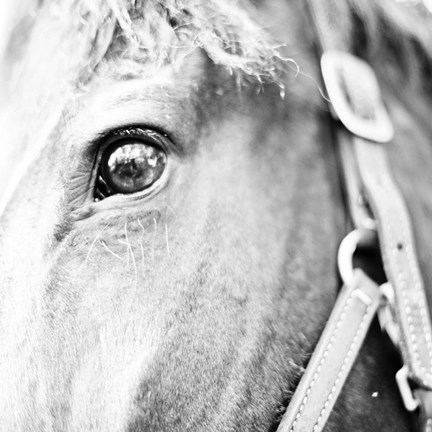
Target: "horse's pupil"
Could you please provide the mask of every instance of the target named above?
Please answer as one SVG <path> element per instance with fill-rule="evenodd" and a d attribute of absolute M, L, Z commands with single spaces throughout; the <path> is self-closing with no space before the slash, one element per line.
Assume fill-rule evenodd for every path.
<path fill-rule="evenodd" d="M 166 162 L 166 154 L 162 149 L 138 140 L 128 140 L 112 146 L 107 149 L 101 159 L 100 174 L 103 180 L 113 192 L 111 193 L 131 194 L 145 189 L 151 186 L 156 180 L 160 178 L 165 168 Z"/>

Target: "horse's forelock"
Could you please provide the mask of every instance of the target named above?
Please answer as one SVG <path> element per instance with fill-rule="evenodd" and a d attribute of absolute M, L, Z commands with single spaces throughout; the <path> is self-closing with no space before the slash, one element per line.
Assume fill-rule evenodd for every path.
<path fill-rule="evenodd" d="M 213 62 L 229 69 L 242 78 L 254 78 L 260 81 L 278 81 L 286 67 L 279 53 L 277 45 L 259 23 L 258 15 L 249 0 L 243 0 L 235 3 L 230 0 L 190 0 L 186 2 L 179 0 L 65 0 L 61 2 L 50 0 L 21 0 L 17 2 L 3 2 L 3 9 L 11 9 L 13 13 L 7 14 L 10 26 L 3 26 L 4 35 L 0 35 L 0 53 L 9 33 L 9 47 L 17 48 L 17 43 L 27 40 L 12 30 L 18 25 L 21 33 L 27 31 L 33 38 L 34 29 L 43 17 L 61 18 L 64 34 L 52 36 L 62 39 L 67 51 L 69 40 L 74 47 L 78 38 L 88 46 L 86 55 L 76 49 L 68 52 L 69 57 L 81 56 L 80 61 L 82 70 L 79 76 L 79 84 L 91 77 L 95 68 L 106 56 L 122 57 L 128 64 L 128 68 L 140 75 L 143 64 L 159 67 L 164 64 L 174 62 L 196 47 L 202 48 Z M 383 41 L 379 35 L 384 21 L 389 30 L 389 39 L 403 47 L 402 41 L 411 40 L 426 53 L 431 53 L 432 32 L 429 19 L 425 19 L 413 8 L 407 8 L 393 0 L 378 2 L 348 0 L 349 16 L 343 17 L 353 25 L 360 21 L 365 40 L 374 51 L 381 49 Z M 413 58 L 412 45 L 404 49 L 402 63 L 413 65 L 412 72 L 419 72 Z M 20 61 L 29 56 L 23 49 Z M 299 7 L 293 11 L 301 14 Z M 111 27 L 114 31 L 107 31 L 107 27 Z"/>
<path fill-rule="evenodd" d="M 174 0 L 161 1 L 157 0 L 67 0 L 60 2 L 49 0 L 24 0 L 32 3 L 32 8 L 21 8 L 12 26 L 21 26 L 21 36 L 12 31 L 2 40 L 9 38 L 8 46 L 16 49 L 18 42 L 26 42 L 28 49 L 21 52 L 21 56 L 14 55 L 9 61 L 19 63 L 28 59 L 36 49 L 32 41 L 40 36 L 41 28 L 46 38 L 55 38 L 60 51 L 66 51 L 72 63 L 79 54 L 82 71 L 80 76 L 81 82 L 89 78 L 94 70 L 104 58 L 120 57 L 131 65 L 134 63 L 139 74 L 143 64 L 157 67 L 174 62 L 196 48 L 202 48 L 213 62 L 229 69 L 243 78 L 253 78 L 262 81 L 275 81 L 280 76 L 283 65 L 276 45 L 268 34 L 252 17 L 253 9 L 248 1 L 235 3 L 228 0 L 196 0 L 185 2 Z M 56 31 L 63 34 L 48 34 L 51 30 L 40 24 L 49 19 L 59 21 Z M 78 39 L 88 47 L 86 55 L 76 49 Z M 50 46 L 44 47 L 39 43 L 40 50 L 49 50 Z M 23 32 L 30 35 L 25 38 L 21 37 Z M 113 32 L 107 31 L 107 27 L 113 28 Z"/>

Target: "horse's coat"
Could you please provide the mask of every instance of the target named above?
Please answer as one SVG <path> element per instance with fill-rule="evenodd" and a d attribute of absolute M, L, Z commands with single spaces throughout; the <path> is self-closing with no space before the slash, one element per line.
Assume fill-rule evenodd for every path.
<path fill-rule="evenodd" d="M 12 35 L 10 48 L 22 44 L 19 52 L 8 50 L 2 76 L 10 79 L 4 89 L 1 182 L 6 183 L 24 157 L 27 161 L 9 195 L 5 191 L 0 246 L 0 431 L 273 431 L 332 307 L 339 283 L 335 267 L 336 248 L 346 229 L 328 114 L 317 86 L 319 74 L 313 46 L 315 38 L 302 3 L 279 0 L 254 2 L 269 30 L 265 33 L 253 17 L 253 9 L 247 2 L 209 1 L 174 2 L 71 1 L 37 3 L 34 14 L 19 22 L 30 30 L 27 38 Z M 393 168 L 412 212 L 426 286 L 431 286 L 432 200 L 430 97 L 425 95 L 428 85 L 421 76 L 430 64 L 425 52 L 429 36 L 422 25 L 406 29 L 400 7 L 384 0 L 371 7 L 361 1 L 349 6 L 346 26 L 360 33 L 363 45 L 381 77 L 396 129 L 395 145 L 388 148 Z M 138 124 L 166 132 L 171 142 L 166 149 L 170 163 L 169 180 L 158 193 L 146 198 L 113 196 L 96 204 L 92 199 L 95 163 L 103 137 L 112 130 Z M 375 327 L 329 423 L 328 430 L 408 430 L 408 420 L 402 410 L 393 379 L 396 365 Z M 384 25 L 406 44 L 403 57 L 411 62 L 410 83 L 396 96 L 392 95 L 410 70 L 393 70 L 395 43 L 376 32 Z M 419 56 L 412 54 L 409 37 L 414 38 Z M 385 47 L 389 60 L 378 64 Z"/>

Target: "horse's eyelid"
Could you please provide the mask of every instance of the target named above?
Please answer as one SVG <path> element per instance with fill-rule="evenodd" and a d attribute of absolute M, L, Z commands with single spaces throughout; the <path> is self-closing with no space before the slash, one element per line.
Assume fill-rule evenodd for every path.
<path fill-rule="evenodd" d="M 158 127 L 151 125 L 144 125 L 132 124 L 130 125 L 110 128 L 100 132 L 89 140 L 88 147 L 97 152 L 103 151 L 104 144 L 109 141 L 114 140 L 117 136 L 121 138 L 129 136 L 128 133 L 132 136 L 136 136 L 154 140 L 155 144 L 159 144 L 164 150 L 168 151 L 169 149 L 165 140 L 167 140 L 172 146 L 176 147 L 176 141 L 164 130 Z"/>

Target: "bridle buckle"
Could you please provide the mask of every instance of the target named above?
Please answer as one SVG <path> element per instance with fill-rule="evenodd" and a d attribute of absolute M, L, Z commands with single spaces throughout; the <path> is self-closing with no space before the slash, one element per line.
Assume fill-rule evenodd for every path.
<path fill-rule="evenodd" d="M 405 364 L 396 374 L 396 381 L 406 410 L 411 412 L 416 410 L 420 405 L 420 401 L 415 397 L 409 381 L 409 373 L 408 368 Z"/>
<path fill-rule="evenodd" d="M 342 241 L 339 247 L 338 254 L 338 267 L 342 280 L 345 285 L 352 285 L 354 278 L 354 274 L 353 257 L 356 251 L 359 247 L 366 248 L 378 247 L 377 230 L 367 229 L 355 229 L 346 236 Z M 394 318 L 393 310 L 394 300 L 394 292 L 392 286 L 388 281 L 379 286 L 381 298 L 381 303 L 377 312 L 380 325 L 382 330 L 386 332 L 395 347 L 399 347 L 400 341 L 400 335 L 399 328 Z"/>
<path fill-rule="evenodd" d="M 368 248 L 377 246 L 378 243 L 376 230 L 366 229 L 356 229 L 348 234 L 341 242 L 338 253 L 338 265 L 340 274 L 344 284 L 349 286 L 353 284 L 355 273 L 353 263 L 353 257 L 356 251 L 359 247 Z M 377 311 L 379 321 L 381 328 L 388 336 L 396 348 L 400 349 L 400 332 L 394 316 L 394 289 L 388 281 L 379 286 L 379 290 L 381 298 L 381 304 Z M 411 385 L 408 366 L 405 364 L 396 374 L 396 381 L 405 407 L 409 412 L 414 411 L 421 406 L 421 402 L 416 396 Z"/>
<path fill-rule="evenodd" d="M 344 238 L 340 244 L 337 257 L 338 267 L 340 275 L 344 284 L 349 285 L 353 284 L 354 272 L 353 260 L 354 254 L 359 247 L 369 248 L 377 246 L 377 232 L 373 229 L 368 229 L 356 229 L 351 232 Z"/>
<path fill-rule="evenodd" d="M 384 143 L 390 141 L 394 134 L 392 123 L 382 100 L 379 85 L 373 70 L 368 64 L 359 58 L 348 53 L 331 50 L 324 52 L 321 58 L 321 68 L 324 81 L 335 117 L 340 120 L 347 129 L 356 136 L 376 142 Z"/>

